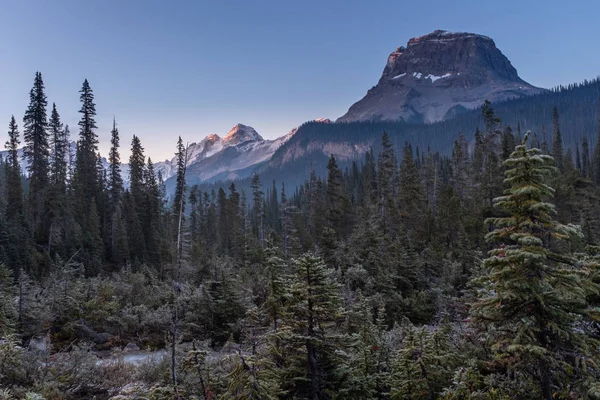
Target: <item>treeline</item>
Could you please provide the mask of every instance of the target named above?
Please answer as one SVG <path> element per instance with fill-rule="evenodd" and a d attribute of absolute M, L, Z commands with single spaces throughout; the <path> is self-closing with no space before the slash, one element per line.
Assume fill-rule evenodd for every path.
<path fill-rule="evenodd" d="M 273 179 L 282 180 L 294 186 L 302 184 L 312 167 L 321 177 L 326 171 L 320 144 L 337 144 L 339 148 L 347 144 L 349 148 L 374 146 L 375 152 L 379 152 L 380 138 L 382 132 L 387 132 L 393 145 L 400 148 L 407 142 L 411 143 L 413 150 L 438 152 L 443 156 L 451 156 L 453 143 L 461 132 L 467 142 L 472 146 L 476 126 L 482 129 L 485 123 L 479 110 L 469 110 L 450 119 L 431 124 L 418 124 L 400 121 L 359 122 L 330 124 L 311 122 L 304 123 L 292 138 L 278 150 L 267 167 L 261 167 L 260 172 L 264 179 L 269 182 Z M 563 147 L 575 153 L 577 147 L 581 148 L 585 139 L 590 147 L 596 145 L 597 122 L 600 117 L 600 79 L 594 79 L 582 83 L 559 87 L 533 96 L 509 100 L 494 104 L 495 113 L 502 119 L 503 128 L 510 126 L 513 131 L 531 131 L 540 142 L 552 140 L 552 114 L 555 106 L 561 115 Z M 285 163 L 285 151 L 296 146 L 305 149 L 304 155 L 298 158 L 292 163 Z M 353 151 L 337 161 L 344 168 L 349 160 L 357 158 Z"/>
<path fill-rule="evenodd" d="M 166 197 L 160 173 L 155 173 L 151 159 L 145 157 L 140 139 L 134 135 L 131 144 L 129 187 L 124 189 L 119 150 L 120 140 L 117 124 L 113 122 L 108 170 L 104 168 L 98 149 L 97 127 L 95 122 L 96 110 L 93 92 L 86 79 L 79 94 L 81 103 L 78 139 L 75 152 L 71 154 L 69 126 L 64 126 L 54 103 L 48 119 L 48 106 L 41 74 L 36 72 L 34 85 L 30 92 L 30 102 L 23 119 L 23 134 L 21 138 L 16 118 L 12 117 L 9 126 L 6 157 L 0 163 L 0 183 L 2 190 L 0 229 L 0 260 L 17 275 L 22 271 L 37 278 L 42 278 L 67 261 L 78 262 L 85 266 L 85 275 L 92 276 L 113 271 L 130 264 L 135 269 L 142 264 L 149 265 L 159 270 L 172 259 L 174 233 L 171 223 L 176 214 L 166 207 Z M 22 141 L 27 170 L 21 171 L 18 149 Z M 184 157 L 180 140 L 178 150 L 180 160 Z"/>
<path fill-rule="evenodd" d="M 407 141 L 398 153 L 388 133 L 381 136 L 379 151 L 368 151 L 363 161 L 341 168 L 334 156 L 329 158 L 326 179 L 313 172 L 305 183 L 289 191 L 273 180 L 263 185 L 260 175 L 254 174 L 248 192 L 231 186 L 208 191 L 186 185 L 186 150 L 180 138 L 177 145 L 178 167 L 174 200 L 168 205 L 160 176 L 156 177 L 138 137 L 132 139 L 129 188 L 124 189 L 119 166 L 119 131 L 113 124 L 108 171 L 98 161 L 93 94 L 86 80 L 81 91 L 80 131 L 74 163 L 65 162 L 68 134 L 54 109 L 46 123 L 42 78 L 37 74 L 24 124 L 24 138 L 29 165 L 25 188 L 15 159 L 19 138 L 15 120 L 10 123 L 9 157 L 2 163 L 2 250 L 0 323 L 4 336 L 0 382 L 16 392 L 25 388 L 60 397 L 90 397 L 94 390 L 111 390 L 118 380 L 97 381 L 108 372 L 92 366 L 85 377 L 67 363 L 58 368 L 18 345 L 45 334 L 53 347 L 41 353 L 65 354 L 75 343 L 92 342 L 96 348 L 110 348 L 134 341 L 141 347 L 167 347 L 172 355 L 150 373 L 126 374 L 129 379 L 144 382 L 135 394 L 152 398 L 247 399 L 431 399 L 598 398 L 600 246 L 600 146 L 586 146 L 575 152 L 565 148 L 558 109 L 552 113 L 552 137 L 546 141 L 503 125 L 488 102 L 481 107 L 482 128 L 473 130 L 473 147 L 462 134 L 453 142 L 451 154 L 419 150 Z"/>

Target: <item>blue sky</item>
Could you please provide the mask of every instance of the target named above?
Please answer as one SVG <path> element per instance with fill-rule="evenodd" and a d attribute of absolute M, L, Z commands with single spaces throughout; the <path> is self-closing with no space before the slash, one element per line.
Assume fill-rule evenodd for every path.
<path fill-rule="evenodd" d="M 20 121 L 28 102 L 28 95 L 36 71 L 42 71 L 50 104 L 54 101 L 75 137 L 79 106 L 78 93 L 84 78 L 88 78 L 96 96 L 101 153 L 106 154 L 111 121 L 115 115 L 121 132 L 124 158 L 133 133 L 140 137 L 148 155 L 156 161 L 172 156 L 178 134 L 189 142 L 200 140 L 209 133 L 225 134 L 237 122 L 251 125 L 266 138 L 281 136 L 304 121 L 320 117 L 337 118 L 378 81 L 389 53 L 409 39 L 439 29 L 474 32 L 491 36 L 517 69 L 521 77 L 534 85 L 548 87 L 596 77 L 600 74 L 600 54 L 598 50 L 600 1 L 427 1 L 268 1 L 66 0 L 58 1 L 0 0 L 3 17 L 0 28 L 0 126 L 7 128 L 11 113 Z"/>

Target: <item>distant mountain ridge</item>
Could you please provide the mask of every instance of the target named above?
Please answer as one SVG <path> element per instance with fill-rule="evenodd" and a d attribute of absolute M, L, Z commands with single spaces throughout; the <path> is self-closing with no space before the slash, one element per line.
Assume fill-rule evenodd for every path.
<path fill-rule="evenodd" d="M 266 140 L 252 127 L 242 124 L 237 124 L 222 138 L 216 134 L 209 135 L 200 142 L 188 144 L 188 182 L 204 182 L 219 179 L 236 179 L 244 175 L 244 170 L 268 160 L 279 147 L 292 137 L 297 129 L 293 129 L 288 134 L 273 140 Z M 176 173 L 176 156 L 170 160 L 156 163 L 156 169 L 161 171 L 166 181 Z"/>
<path fill-rule="evenodd" d="M 429 150 L 447 155 L 460 132 L 471 142 L 476 127 L 483 127 L 479 108 L 485 99 L 492 99 L 494 109 L 505 125 L 533 131 L 532 143 L 546 139 L 551 142 L 552 107 L 556 106 L 561 114 L 561 127 L 565 149 L 573 149 L 582 142 L 583 135 L 587 135 L 590 145 L 594 145 L 599 120 L 600 79 L 547 91 L 531 86 L 521 79 L 510 62 L 496 47 L 492 39 L 476 34 L 436 31 L 431 34 L 409 40 L 407 47 L 401 47 L 391 54 L 378 84 L 363 99 L 351 106 L 347 114 L 333 122 L 323 117 L 304 123 L 277 139 L 266 140 L 251 126 L 238 124 L 222 136 L 213 133 L 189 145 L 187 184 L 228 186 L 227 181 L 237 181 L 236 186 L 247 189 L 251 173 L 258 172 L 263 183 L 284 182 L 289 191 L 304 182 L 312 170 L 324 177 L 328 157 L 333 154 L 342 168 L 350 167 L 353 161 L 361 160 L 370 148 L 377 150 L 383 131 L 387 132 L 398 150 L 407 141 L 422 154 Z M 173 189 L 177 162 L 174 158 L 155 163 L 155 170 L 161 172 L 170 194 Z M 129 166 L 123 163 L 122 171 L 126 187 L 129 179 Z M 26 174 L 25 160 L 20 163 Z M 75 142 L 70 147 L 75 154 Z M 105 168 L 109 163 L 103 158 Z"/>
<path fill-rule="evenodd" d="M 346 114 L 339 118 L 336 122 L 395 120 L 403 120 L 408 122 L 429 123 L 438 121 L 454 116 L 462 111 L 480 106 L 483 101 L 487 99 L 493 102 L 539 93 L 544 90 L 531 85 L 520 78 L 515 68 L 496 46 L 491 38 L 477 34 L 460 32 L 454 33 L 441 30 L 437 30 L 429 34 L 409 40 L 406 47 L 400 47 L 390 54 L 381 77 L 378 82 L 361 100 L 351 106 Z"/>

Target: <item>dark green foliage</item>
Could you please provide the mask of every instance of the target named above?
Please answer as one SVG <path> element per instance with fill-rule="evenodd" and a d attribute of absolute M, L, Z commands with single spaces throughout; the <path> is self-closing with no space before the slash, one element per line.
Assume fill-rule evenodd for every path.
<path fill-rule="evenodd" d="M 564 154 L 563 140 L 560 128 L 560 124 L 558 111 L 556 107 L 554 107 L 552 117 L 553 132 L 552 137 L 552 155 L 555 161 L 556 166 L 560 171 L 564 170 L 563 158 Z"/>
<path fill-rule="evenodd" d="M 473 320 L 481 325 L 486 339 L 491 345 L 496 367 L 521 379 L 531 380 L 538 383 L 537 397 L 549 400 L 569 393 L 568 383 L 585 378 L 596 366 L 586 367 L 596 352 L 597 345 L 584 330 L 574 328 L 576 324 L 584 324 L 590 313 L 586 299 L 593 293 L 597 293 L 598 287 L 587 278 L 590 272 L 586 267 L 576 263 L 569 255 L 556 252 L 557 242 L 582 234 L 578 226 L 560 224 L 553 219 L 555 212 L 554 206 L 545 200 L 552 197 L 554 190 L 545 183 L 555 170 L 551 156 L 541 154 L 539 149 L 526 147 L 527 136 L 504 163 L 507 168 L 505 183 L 509 186 L 504 195 L 495 199 L 495 206 L 504 212 L 506 216 L 489 219 L 494 228 L 485 238 L 497 246 L 484 261 L 485 273 L 477 281 L 480 286 L 478 300 L 472 307 Z"/>
<path fill-rule="evenodd" d="M 241 181 L 187 186 L 187 151 L 180 137 L 176 146 L 177 174 L 171 178 L 169 198 L 161 170 L 145 157 L 140 138 L 133 136 L 127 189 L 120 174 L 119 133 L 113 120 L 108 169 L 98 154 L 93 94 L 86 80 L 81 91 L 81 116 L 76 164 L 72 165 L 67 131 L 54 105 L 47 126 L 41 112 L 30 112 L 27 121 L 28 132 L 48 133 L 47 180 L 39 193 L 46 211 L 43 217 L 30 205 L 32 180 L 23 178 L 18 159 L 19 133 L 14 119 L 10 120 L 6 158 L 0 162 L 0 384 L 19 399 L 29 387 L 47 398 L 111 397 L 116 386 L 139 398 L 386 399 L 501 399 L 505 398 L 598 398 L 599 269 L 597 242 L 600 238 L 599 146 L 592 150 L 584 132 L 594 132 L 598 81 L 497 104 L 484 103 L 482 108 L 441 123 L 422 125 L 394 122 L 339 124 L 307 123 L 265 163 Z M 173 350 L 169 358 L 140 365 L 96 363 L 92 351 L 115 350 L 131 342 L 142 348 Z M 357 144 L 355 153 L 329 157 L 308 151 L 324 142 Z M 544 181 L 551 168 L 549 151 L 562 160 L 562 171 L 550 180 L 554 191 Z M 551 149 L 545 131 L 554 105 L 561 113 L 561 126 L 555 116 Z M 290 145 L 308 150 L 292 163 L 281 162 Z M 37 76 L 32 104 L 45 105 L 43 85 Z M 538 130 L 525 140 L 544 151 L 521 146 L 521 127 Z M 45 334 L 50 349 L 39 352 L 31 346 Z M 557 209 L 545 202 L 552 193 Z M 482 252 L 493 248 L 481 266 Z"/>
<path fill-rule="evenodd" d="M 47 190 L 47 208 L 49 225 L 47 243 L 47 250 L 49 255 L 53 254 L 53 250 L 57 250 L 64 254 L 66 246 L 66 238 L 67 227 L 70 221 L 70 214 L 67 181 L 68 168 L 67 159 L 69 152 L 69 134 L 68 127 L 63 127 L 58 113 L 55 104 L 53 104 L 49 125 L 50 141 L 51 146 L 50 183 Z"/>
<path fill-rule="evenodd" d="M 40 71 L 36 72 L 34 84 L 30 92 L 30 102 L 23 119 L 24 144 L 23 155 L 28 163 L 28 174 L 29 190 L 27 198 L 27 203 L 29 220 L 37 240 L 46 240 L 48 226 L 46 212 L 46 192 L 49 181 L 49 172 L 50 168 L 49 159 L 50 154 L 47 113 L 47 101 L 44 91 L 44 85 Z"/>
<path fill-rule="evenodd" d="M 21 181 L 21 170 L 18 155 L 18 149 L 20 144 L 18 127 L 13 115 L 10 122 L 8 134 L 9 138 L 4 147 L 8 150 L 6 159 L 5 170 L 6 176 L 5 180 L 6 186 L 6 219 L 16 219 L 23 218 L 23 193 Z"/>
<path fill-rule="evenodd" d="M 90 211 L 90 206 L 93 201 L 97 202 L 100 194 L 98 192 L 98 172 L 96 166 L 98 147 L 98 139 L 95 131 L 97 128 L 95 120 L 96 112 L 93 92 L 86 78 L 80 91 L 80 100 L 82 104 L 80 111 L 81 118 L 78 124 L 80 128 L 79 138 L 77 142 L 76 161 L 73 179 L 73 186 L 78 224 L 83 225 Z"/>
<path fill-rule="evenodd" d="M 114 208 L 120 202 L 123 190 L 123 182 L 121 170 L 121 163 L 119 151 L 120 143 L 119 132 L 116 126 L 116 120 L 113 119 L 113 127 L 111 131 L 111 141 L 110 139 L 111 146 L 108 159 L 109 165 L 109 170 L 107 187 L 111 204 Z M 137 154 L 134 160 L 137 161 Z M 140 168 L 137 164 L 135 168 Z M 135 177 L 139 179 L 139 175 Z"/>
<path fill-rule="evenodd" d="M 283 363 L 280 372 L 285 383 L 282 387 L 290 396 L 314 399 L 325 399 L 327 392 L 335 388 L 334 370 L 337 356 L 335 352 L 340 340 L 334 332 L 333 328 L 337 320 L 343 317 L 340 305 L 339 288 L 333 276 L 321 259 L 311 254 L 306 254 L 293 261 L 293 270 L 288 291 L 289 298 L 276 335 L 279 351 L 282 355 Z"/>

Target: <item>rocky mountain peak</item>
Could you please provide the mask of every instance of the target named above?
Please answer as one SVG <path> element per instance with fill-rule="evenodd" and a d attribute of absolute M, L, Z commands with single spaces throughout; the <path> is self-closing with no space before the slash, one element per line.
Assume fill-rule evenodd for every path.
<path fill-rule="evenodd" d="M 209 134 L 205 139 L 206 141 L 211 142 L 215 142 L 220 140 L 220 137 L 216 134 Z"/>
<path fill-rule="evenodd" d="M 493 40 L 486 36 L 470 33 L 459 32 L 455 33 L 441 30 L 437 30 L 429 34 L 410 39 L 406 47 L 400 47 L 390 55 L 380 81 L 392 78 L 405 73 L 409 75 L 415 73 L 425 76 L 437 76 L 465 74 L 471 74 L 480 78 L 499 79 L 504 79 L 512 81 L 521 81 L 516 70 L 509 61 L 496 46 Z"/>
<path fill-rule="evenodd" d="M 263 139 L 256 131 L 254 128 L 238 123 L 223 137 L 223 143 L 228 146 L 235 146 L 247 142 L 251 141 L 253 142 L 258 141 L 262 141 Z"/>
<path fill-rule="evenodd" d="M 437 30 L 431 33 L 410 39 L 406 46 L 399 47 L 389 55 L 386 65 L 377 85 L 371 89 L 363 99 L 353 105 L 338 121 L 385 120 L 397 120 L 401 119 L 417 122 L 434 122 L 453 115 L 462 110 L 478 107 L 486 99 L 497 101 L 537 93 L 541 90 L 522 80 L 508 59 L 496 46 L 493 40 L 486 36 L 472 33 Z"/>

